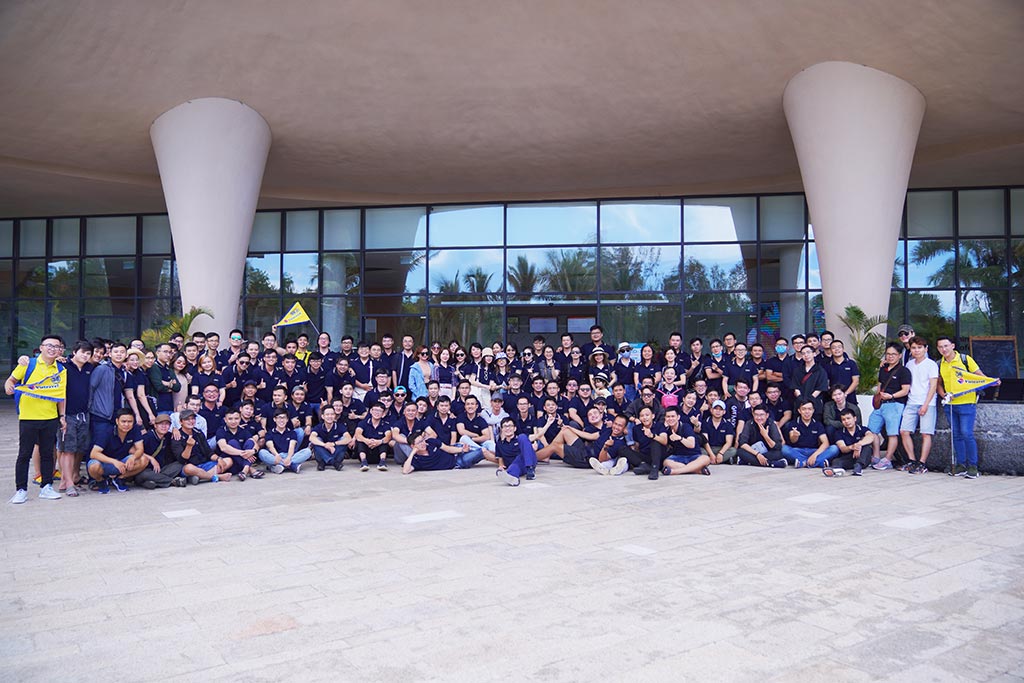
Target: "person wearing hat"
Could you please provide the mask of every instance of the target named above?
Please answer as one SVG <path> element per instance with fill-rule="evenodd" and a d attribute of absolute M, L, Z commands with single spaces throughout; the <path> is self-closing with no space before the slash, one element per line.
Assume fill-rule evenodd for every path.
<path fill-rule="evenodd" d="M 898 327 L 897 336 L 903 347 L 900 359 L 901 365 L 907 366 L 913 357 L 910 350 L 911 339 L 916 335 L 914 328 L 908 324 L 903 324 Z"/>
<path fill-rule="evenodd" d="M 503 419 L 510 416 L 504 409 L 504 396 L 500 393 L 493 393 L 488 404 L 481 412 L 481 416 L 488 425 L 492 427 L 492 432 L 497 433 L 498 427 Z"/>
<path fill-rule="evenodd" d="M 599 373 L 604 373 L 606 380 L 606 385 L 610 379 L 614 382 L 614 374 L 611 366 L 609 362 L 610 357 L 603 347 L 597 347 L 592 350 L 588 358 L 588 366 L 587 371 L 589 383 L 593 386 L 594 376 Z"/>
<path fill-rule="evenodd" d="M 722 400 L 716 400 L 712 404 L 708 415 L 701 420 L 698 431 L 702 444 L 702 449 L 709 457 L 712 464 L 735 463 L 736 451 L 734 445 L 736 428 L 732 423 L 725 419 L 726 405 Z"/>
<path fill-rule="evenodd" d="M 612 372 L 616 378 L 617 383 L 625 387 L 625 397 L 627 402 L 631 402 L 636 396 L 635 376 L 636 364 L 632 357 L 632 346 L 627 342 L 621 342 L 617 349 L 618 355 L 612 367 Z"/>
<path fill-rule="evenodd" d="M 134 477 L 136 485 L 147 489 L 166 488 L 171 486 L 183 487 L 187 484 L 182 474 L 182 466 L 173 454 L 172 441 L 170 433 L 171 419 L 168 414 L 159 414 L 152 419 L 152 428 L 142 438 L 143 452 L 148 461 L 148 466 Z"/>
<path fill-rule="evenodd" d="M 593 396 L 595 400 L 598 399 L 604 400 L 611 396 L 611 392 L 608 387 L 609 377 L 606 372 L 601 371 L 592 375 L 593 389 Z"/>
<path fill-rule="evenodd" d="M 497 385 L 493 382 L 494 370 L 494 351 L 489 346 L 480 349 L 480 359 L 476 363 L 477 367 L 476 372 L 468 376 L 472 386 L 472 393 L 477 396 L 483 406 L 489 405 L 492 392 L 497 391 Z"/>
<path fill-rule="evenodd" d="M 230 480 L 231 474 L 227 471 L 231 464 L 230 458 L 215 458 L 206 435 L 195 427 L 197 413 L 190 409 L 184 409 L 179 416 L 181 427 L 180 439 L 172 441 L 172 450 L 176 459 L 182 466 L 182 473 L 193 486 L 201 481 L 210 481 L 214 482 Z"/>

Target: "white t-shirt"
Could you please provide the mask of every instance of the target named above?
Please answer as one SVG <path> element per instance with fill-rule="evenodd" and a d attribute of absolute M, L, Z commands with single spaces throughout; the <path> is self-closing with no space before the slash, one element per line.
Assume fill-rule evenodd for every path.
<path fill-rule="evenodd" d="M 910 371 L 912 380 L 910 392 L 907 401 L 909 405 L 923 406 L 928 394 L 930 386 L 930 380 L 938 378 L 939 372 L 937 363 L 927 357 L 919 363 L 913 359 L 908 362 L 907 367 Z M 935 395 L 929 405 L 935 405 Z"/>

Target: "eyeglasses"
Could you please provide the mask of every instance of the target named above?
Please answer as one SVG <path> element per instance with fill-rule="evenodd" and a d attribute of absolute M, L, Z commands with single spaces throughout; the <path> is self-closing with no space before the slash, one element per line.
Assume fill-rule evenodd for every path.
<path fill-rule="evenodd" d="M 581 355 L 581 352 L 579 351 L 575 351 L 575 350 L 570 352 L 570 355 Z"/>
<path fill-rule="evenodd" d="M 585 387 L 579 387 L 579 391 L 583 392 L 587 392 L 591 391 L 591 387 L 583 386 Z"/>
<path fill-rule="evenodd" d="M 435 345 L 431 347 L 431 349 L 436 351 L 441 349 L 440 345 Z"/>
<path fill-rule="evenodd" d="M 61 347 L 59 344 L 55 344 L 49 343 L 47 344 L 42 344 L 41 343 L 40 348 L 59 350 Z"/>

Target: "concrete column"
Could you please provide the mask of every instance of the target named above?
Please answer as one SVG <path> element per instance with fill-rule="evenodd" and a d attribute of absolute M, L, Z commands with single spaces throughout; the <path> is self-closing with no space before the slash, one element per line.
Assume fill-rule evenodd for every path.
<path fill-rule="evenodd" d="M 887 315 L 893 266 L 910 170 L 926 102 L 921 93 L 909 83 L 889 74 L 865 66 L 844 62 L 821 62 L 794 76 L 784 89 L 783 106 L 797 154 L 817 246 L 827 324 L 841 338 L 848 339 L 848 333 L 838 319 L 848 304 L 858 305 L 868 316 Z"/>
<path fill-rule="evenodd" d="M 240 102 L 221 98 L 203 98 L 182 103 L 158 117 L 149 129 L 156 156 L 177 257 L 183 312 L 194 306 L 202 306 L 213 312 L 214 320 L 201 315 L 193 326 L 204 331 L 216 330 L 224 337 L 236 325 L 246 256 L 266 161 L 271 141 L 271 131 L 266 121 L 254 110 Z"/>

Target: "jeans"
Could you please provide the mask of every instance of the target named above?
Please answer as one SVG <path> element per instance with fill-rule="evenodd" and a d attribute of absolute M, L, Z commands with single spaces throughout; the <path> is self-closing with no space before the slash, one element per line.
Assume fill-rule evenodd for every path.
<path fill-rule="evenodd" d="M 60 428 L 60 422 L 58 418 L 46 420 L 19 420 L 19 448 L 16 463 L 16 489 L 27 490 L 29 465 L 34 447 L 38 445 L 40 453 L 40 472 L 43 486 L 52 485 L 54 469 L 54 451 L 56 444 L 57 434 Z M 63 476 L 74 476 L 74 473 L 67 473 Z"/>
<path fill-rule="evenodd" d="M 394 460 L 397 465 L 403 465 L 406 460 L 411 456 L 412 447 L 408 444 L 395 441 L 394 445 L 393 454 Z"/>
<path fill-rule="evenodd" d="M 317 461 L 325 465 L 335 465 L 343 463 L 346 450 L 344 446 L 336 446 L 333 453 L 323 446 L 313 445 L 311 450 Z"/>
<path fill-rule="evenodd" d="M 222 452 L 221 456 L 231 458 L 232 464 L 228 471 L 235 474 L 243 471 L 245 467 L 252 464 L 256 464 L 255 462 L 251 463 L 243 457 L 224 454 Z M 244 443 L 240 443 L 235 439 L 227 440 L 227 445 L 240 450 L 249 450 L 255 448 L 255 442 L 251 439 L 244 440 Z"/>
<path fill-rule="evenodd" d="M 537 461 L 537 457 L 532 445 L 526 435 L 518 435 L 517 440 L 520 451 L 519 455 L 505 468 L 508 474 L 515 477 L 519 477 L 525 472 L 526 468 L 536 467 Z M 471 455 L 472 451 L 470 452 L 458 457 L 467 457 Z M 483 458 L 482 452 L 473 464 Z M 493 442 L 489 442 L 493 446 Z M 457 459 L 457 467 L 459 467 Z"/>
<path fill-rule="evenodd" d="M 794 465 L 812 467 L 824 467 L 826 461 L 840 454 L 838 447 L 831 445 L 818 455 L 814 465 L 807 464 L 808 459 L 815 452 L 816 448 L 806 448 L 783 445 L 781 450 L 783 456 L 789 464 Z"/>
<path fill-rule="evenodd" d="M 957 464 L 976 468 L 978 455 L 977 445 L 974 435 L 974 431 L 976 416 L 976 403 L 968 404 L 952 404 L 948 405 L 950 412 L 950 423 L 955 455 Z"/>
<path fill-rule="evenodd" d="M 483 456 L 482 449 L 476 453 L 463 453 L 456 455 L 455 462 L 455 469 L 468 469 L 483 460 Z"/>
<path fill-rule="evenodd" d="M 768 462 L 768 466 L 779 460 L 785 460 L 779 450 L 769 450 L 763 441 L 758 441 L 748 445 L 754 450 L 761 455 L 765 457 Z M 739 448 L 735 450 L 739 464 L 751 466 L 762 466 L 756 456 L 745 449 Z"/>
<path fill-rule="evenodd" d="M 302 463 L 312 457 L 312 451 L 308 448 L 296 451 L 293 455 L 291 461 L 293 465 Z M 274 455 L 266 448 L 260 450 L 258 454 L 259 460 L 269 467 L 275 465 L 275 460 Z M 282 465 L 285 456 L 281 455 Z"/>
<path fill-rule="evenodd" d="M 495 450 L 495 445 L 493 440 L 488 440 L 481 444 L 476 443 L 468 436 L 462 436 L 457 443 L 462 444 L 467 444 L 470 449 L 465 455 L 470 456 L 475 456 L 478 452 L 481 458 L 483 457 L 482 453 L 482 449 L 486 449 L 492 452 Z"/>

